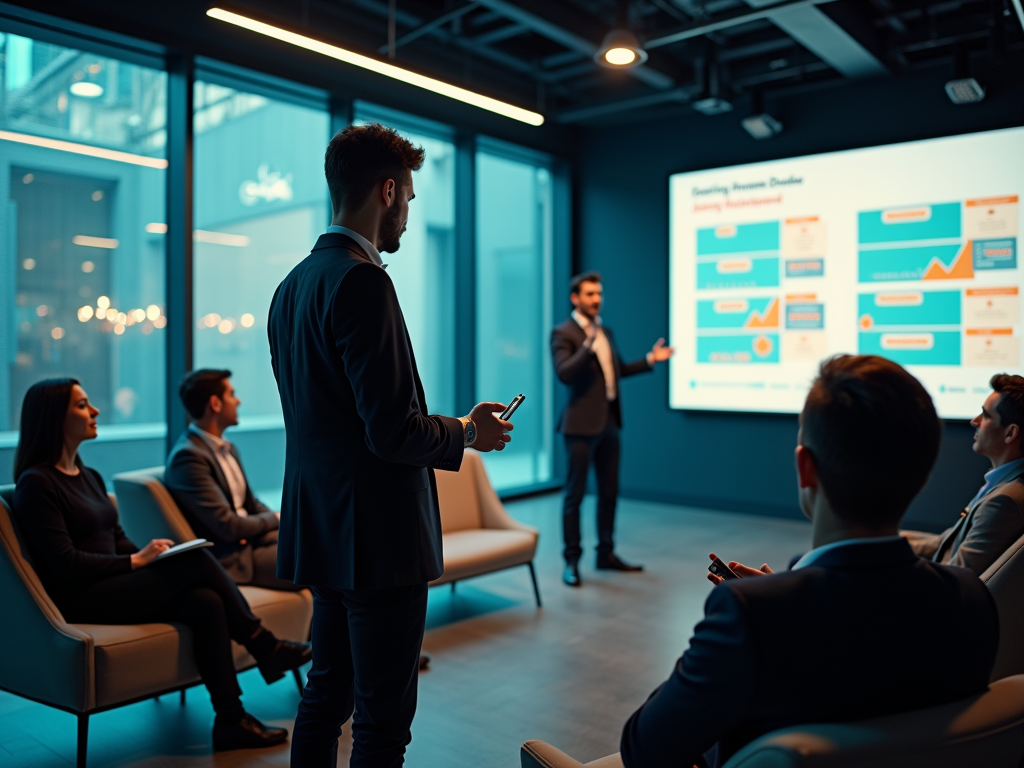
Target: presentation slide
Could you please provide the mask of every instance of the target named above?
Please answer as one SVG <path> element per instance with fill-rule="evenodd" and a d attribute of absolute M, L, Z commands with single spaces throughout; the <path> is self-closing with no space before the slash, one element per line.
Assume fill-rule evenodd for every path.
<path fill-rule="evenodd" d="M 989 392 L 988 379 L 996 372 L 1022 373 L 1022 291 L 1024 276 L 1018 253 L 1020 199 L 1024 194 L 1024 127 L 673 175 L 669 179 L 670 225 L 670 338 L 677 351 L 670 364 L 670 406 L 680 409 L 798 413 L 821 360 L 837 353 L 877 354 L 903 364 L 927 387 L 944 419 L 973 418 Z"/>

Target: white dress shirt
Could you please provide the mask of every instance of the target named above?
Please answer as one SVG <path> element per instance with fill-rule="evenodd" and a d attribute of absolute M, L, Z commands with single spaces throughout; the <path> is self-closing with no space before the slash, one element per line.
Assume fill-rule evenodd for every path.
<path fill-rule="evenodd" d="M 356 241 L 364 250 L 374 264 L 386 269 L 387 264 L 382 263 L 382 259 L 380 253 L 365 237 L 351 229 L 338 225 L 330 225 L 327 229 L 327 233 L 336 233 L 345 235 Z"/>
<path fill-rule="evenodd" d="M 596 355 L 604 376 L 606 388 L 606 397 L 609 402 L 614 401 L 617 397 L 617 386 L 612 349 L 598 317 L 597 319 L 598 329 L 591 348 L 592 353 Z M 586 332 L 592 322 L 581 313 L 574 309 L 572 316 L 576 323 Z"/>
<path fill-rule="evenodd" d="M 223 472 L 228 482 L 231 493 L 233 506 L 237 515 L 244 517 L 248 515 L 245 505 L 247 486 L 243 472 L 238 462 L 230 450 L 231 444 L 227 441 L 203 430 L 194 424 L 189 424 L 189 430 L 204 440 L 214 453 Z"/>

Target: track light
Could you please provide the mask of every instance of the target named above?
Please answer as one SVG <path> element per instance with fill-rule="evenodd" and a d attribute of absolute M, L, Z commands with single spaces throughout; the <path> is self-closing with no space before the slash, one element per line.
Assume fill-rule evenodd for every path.
<path fill-rule="evenodd" d="M 647 61 L 648 55 L 642 46 L 637 36 L 630 29 L 621 28 L 608 31 L 600 47 L 593 57 L 601 65 L 611 68 L 624 69 L 635 67 Z"/>
<path fill-rule="evenodd" d="M 751 115 L 741 120 L 742 127 L 756 140 L 768 139 L 780 133 L 783 127 L 781 122 L 764 110 L 763 99 L 760 92 L 753 92 L 751 106 Z"/>
<path fill-rule="evenodd" d="M 385 76 L 534 126 L 541 126 L 544 122 L 543 115 L 501 101 L 427 76 L 302 35 L 219 8 L 213 7 L 206 12 L 209 17 L 276 39 Z"/>
<path fill-rule="evenodd" d="M 705 97 L 692 103 L 694 110 L 706 115 L 712 116 L 732 111 L 733 104 L 719 95 L 721 87 L 719 66 L 716 59 L 712 58 L 704 64 Z"/>
<path fill-rule="evenodd" d="M 954 78 L 945 84 L 945 92 L 955 106 L 975 103 L 982 101 L 985 96 L 985 89 L 975 78 L 970 76 L 969 67 L 968 52 L 964 45 L 960 45 L 954 51 Z"/>

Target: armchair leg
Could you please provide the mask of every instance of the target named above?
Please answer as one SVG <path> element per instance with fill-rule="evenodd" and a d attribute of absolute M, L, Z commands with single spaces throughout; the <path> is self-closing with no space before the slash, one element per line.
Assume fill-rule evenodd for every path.
<path fill-rule="evenodd" d="M 454 582 L 451 582 L 451 593 L 454 593 L 456 590 L 456 582 L 452 581 Z"/>
<path fill-rule="evenodd" d="M 542 608 L 542 603 L 534 565 L 532 561 L 526 565 L 529 569 L 532 581 L 536 602 L 538 608 Z"/>
<path fill-rule="evenodd" d="M 180 705 L 185 707 L 186 703 L 186 690 L 183 688 L 180 692 Z"/>
<path fill-rule="evenodd" d="M 303 694 L 304 688 L 300 671 L 297 667 L 293 671 L 293 676 L 297 685 L 300 696 Z"/>
<path fill-rule="evenodd" d="M 83 713 L 77 714 L 77 751 L 76 764 L 77 768 L 86 768 L 87 758 L 88 727 L 89 721 L 89 714 Z"/>

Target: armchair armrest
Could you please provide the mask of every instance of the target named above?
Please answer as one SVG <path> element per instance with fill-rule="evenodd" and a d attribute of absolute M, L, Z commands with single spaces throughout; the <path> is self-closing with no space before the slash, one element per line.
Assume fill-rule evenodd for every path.
<path fill-rule="evenodd" d="M 521 768 L 623 768 L 623 764 L 619 753 L 615 753 L 591 762 L 583 764 L 554 747 L 542 741 L 536 740 L 531 740 L 524 743 L 521 748 Z"/>
<path fill-rule="evenodd" d="M 22 554 L 21 545 L 6 507 L 0 502 L 0 591 L 4 595 L 3 608 L 7 630 L 0 632 L 0 686 L 20 695 L 78 711 L 87 711 L 95 707 L 94 641 L 90 635 L 67 623 L 44 589 L 31 565 Z"/>
<path fill-rule="evenodd" d="M 483 463 L 479 456 L 474 453 L 468 453 L 464 461 L 469 460 L 473 466 L 474 477 L 479 499 L 482 526 L 486 529 L 494 529 L 517 530 L 538 535 L 537 529 L 516 520 L 506 511 L 490 482 Z"/>

